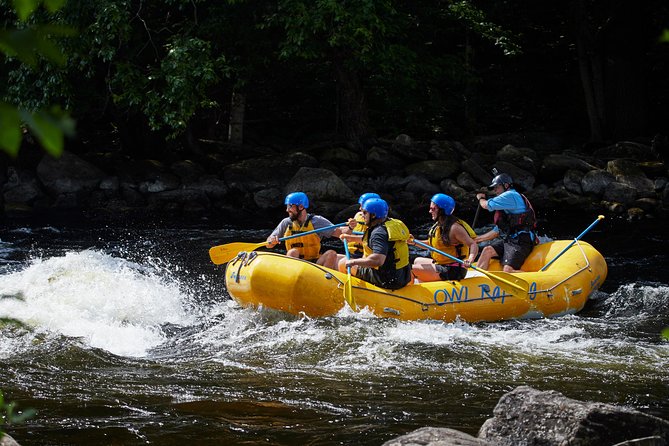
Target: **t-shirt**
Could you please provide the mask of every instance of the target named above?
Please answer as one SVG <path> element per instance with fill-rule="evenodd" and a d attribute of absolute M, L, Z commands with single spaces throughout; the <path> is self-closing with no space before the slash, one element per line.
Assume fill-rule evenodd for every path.
<path fill-rule="evenodd" d="M 489 211 L 493 211 L 502 210 L 510 214 L 518 214 L 526 211 L 526 205 L 521 195 L 515 189 L 509 189 L 501 194 L 488 200 L 487 202 Z"/>

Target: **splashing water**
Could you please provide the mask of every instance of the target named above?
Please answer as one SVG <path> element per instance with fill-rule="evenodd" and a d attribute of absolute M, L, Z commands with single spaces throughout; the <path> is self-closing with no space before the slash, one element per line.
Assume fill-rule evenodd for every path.
<path fill-rule="evenodd" d="M 178 284 L 163 279 L 147 268 L 100 252 L 92 251 L 70 252 L 63 256 L 34 261 L 23 270 L 0 276 L 0 294 L 17 298 L 6 298 L 0 301 L 0 315 L 16 319 L 37 330 L 46 331 L 80 339 L 85 345 L 106 350 L 114 354 L 125 356 L 144 356 L 148 350 L 162 343 L 166 339 L 160 325 L 167 323 L 181 325 L 191 324 L 194 318 L 184 309 L 189 299 L 179 288 Z"/>

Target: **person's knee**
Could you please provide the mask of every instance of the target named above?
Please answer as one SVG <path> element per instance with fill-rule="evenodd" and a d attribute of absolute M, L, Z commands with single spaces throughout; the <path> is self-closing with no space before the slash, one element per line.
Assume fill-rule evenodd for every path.
<path fill-rule="evenodd" d="M 481 252 L 480 256 L 483 257 L 492 257 L 495 252 L 494 248 L 493 248 L 490 246 L 485 246 Z"/>
<path fill-rule="evenodd" d="M 295 248 L 293 248 L 287 251 L 286 256 L 297 258 L 301 257 L 300 256 L 299 250 Z"/>

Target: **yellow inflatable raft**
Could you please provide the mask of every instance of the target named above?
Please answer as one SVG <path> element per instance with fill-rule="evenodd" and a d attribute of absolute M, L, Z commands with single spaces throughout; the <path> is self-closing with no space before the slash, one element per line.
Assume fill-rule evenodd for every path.
<path fill-rule="evenodd" d="M 470 322 L 550 317 L 575 313 L 581 310 L 590 296 L 602 285 L 607 275 L 607 265 L 602 255 L 588 243 L 581 241 L 559 240 L 536 246 L 522 267 L 523 273 L 501 273 L 499 263 L 492 265 L 490 272 L 471 272 L 464 280 L 416 283 L 394 291 L 384 290 L 352 276 L 350 291 L 354 309 L 367 308 L 376 315 L 407 320 L 436 319 L 450 322 L 457 319 Z M 225 279 L 228 292 L 242 306 L 266 307 L 297 315 L 304 314 L 311 317 L 329 316 L 338 313 L 345 305 L 347 275 L 309 262 L 274 253 L 253 251 L 241 253 L 227 264 Z"/>

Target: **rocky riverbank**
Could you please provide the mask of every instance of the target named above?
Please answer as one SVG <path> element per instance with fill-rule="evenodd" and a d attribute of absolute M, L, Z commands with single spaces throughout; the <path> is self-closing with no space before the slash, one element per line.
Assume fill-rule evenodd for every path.
<path fill-rule="evenodd" d="M 453 196 L 458 204 L 456 212 L 463 216 L 472 216 L 476 209 L 475 193 L 491 182 L 493 167 L 510 175 L 542 215 L 573 209 L 594 214 L 603 213 L 623 215 L 630 219 L 665 216 L 669 210 L 669 173 L 665 162 L 667 147 L 666 138 L 657 137 L 644 141 L 622 141 L 586 152 L 562 144 L 557 138 L 543 134 L 482 136 L 466 144 L 455 141 L 415 141 L 405 134 L 390 140 L 380 140 L 363 154 L 337 144 L 324 144 L 296 149 L 261 147 L 227 148 L 216 142 L 203 143 L 203 152 L 192 159 L 165 161 L 132 159 L 114 152 L 75 154 L 67 151 L 59 159 L 40 153 L 17 160 L 5 160 L 0 175 L 5 214 L 9 217 L 80 213 L 92 219 L 124 219 L 135 216 L 179 216 L 183 218 L 215 218 L 222 223 L 272 222 L 284 215 L 283 198 L 288 191 L 303 190 L 311 197 L 313 211 L 339 221 L 353 214 L 360 192 L 375 191 L 387 199 L 396 215 L 409 221 L 425 217 L 430 197 L 439 191 Z"/>
<path fill-rule="evenodd" d="M 580 401 L 568 398 L 556 391 L 540 391 L 527 386 L 520 386 L 503 396 L 493 410 L 493 417 L 485 421 L 476 437 L 451 429 L 426 427 L 384 443 L 384 446 L 502 446 L 555 446 L 578 445 L 624 446 L 666 446 L 669 442 L 669 422 L 665 420 L 628 408 L 601 403 Z"/>

